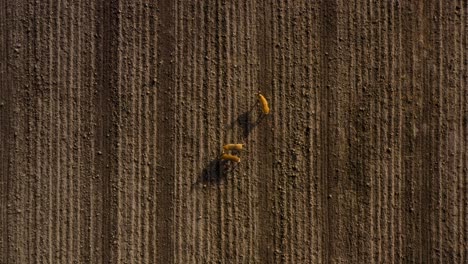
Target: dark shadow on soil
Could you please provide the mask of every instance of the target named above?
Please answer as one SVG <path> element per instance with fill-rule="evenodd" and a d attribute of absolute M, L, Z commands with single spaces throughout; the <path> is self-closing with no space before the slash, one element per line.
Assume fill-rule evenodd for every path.
<path fill-rule="evenodd" d="M 236 125 L 241 127 L 242 131 L 242 135 L 244 140 L 247 139 L 250 134 L 256 127 L 265 117 L 266 116 L 258 112 L 258 105 L 254 105 L 252 108 L 243 113 L 235 120 L 229 125 L 228 129 L 231 129 L 236 126 Z"/>
<path fill-rule="evenodd" d="M 223 160 L 216 158 L 209 162 L 205 167 L 197 180 L 194 184 L 194 187 L 205 187 L 208 185 L 218 185 L 223 183 L 227 179 L 227 175 L 231 172 L 234 171 L 238 164 L 231 161 Z"/>

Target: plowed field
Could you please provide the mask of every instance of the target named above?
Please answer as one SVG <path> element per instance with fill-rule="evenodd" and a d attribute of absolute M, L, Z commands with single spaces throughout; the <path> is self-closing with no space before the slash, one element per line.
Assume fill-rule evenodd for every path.
<path fill-rule="evenodd" d="M 261 0 L 229 1 L 143 0 L 133 1 L 113 0 L 53 1 L 3 0 L 0 5 L 0 263 L 409 263 L 468 263 L 468 111 L 467 0 L 431 1 Z M 218 160 L 224 143 L 245 143 L 240 163 Z M 272 112 L 263 116 L 256 93 L 261 92 L 268 101 Z"/>

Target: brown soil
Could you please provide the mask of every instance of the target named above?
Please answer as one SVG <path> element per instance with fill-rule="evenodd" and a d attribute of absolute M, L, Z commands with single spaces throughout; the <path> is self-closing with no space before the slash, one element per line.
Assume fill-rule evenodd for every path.
<path fill-rule="evenodd" d="M 468 263 L 468 124 L 467 45 L 468 5 L 466 1 L 389 1 L 285 0 L 210 1 L 160 0 L 123 1 L 117 0 L 49 1 L 4 0 L 0 9 L 0 263 L 433 263 Z M 218 160 L 223 143 L 244 143 L 247 151 L 240 153 L 240 164 Z M 263 117 L 255 94 L 261 91 L 269 101 L 271 114 Z"/>

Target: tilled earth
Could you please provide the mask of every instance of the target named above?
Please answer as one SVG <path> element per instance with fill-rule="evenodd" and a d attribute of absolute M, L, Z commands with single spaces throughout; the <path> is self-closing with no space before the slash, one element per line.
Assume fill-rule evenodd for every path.
<path fill-rule="evenodd" d="M 145 0 L 133 1 L 111 0 L 56 1 L 4 0 L 0 8 L 0 263 L 468 263 L 468 138 L 467 1 L 423 1 L 265 0 L 225 1 Z M 218 160 L 224 143 L 245 143 L 240 163 Z M 268 99 L 272 113 L 263 116 L 257 98 L 258 91 Z"/>

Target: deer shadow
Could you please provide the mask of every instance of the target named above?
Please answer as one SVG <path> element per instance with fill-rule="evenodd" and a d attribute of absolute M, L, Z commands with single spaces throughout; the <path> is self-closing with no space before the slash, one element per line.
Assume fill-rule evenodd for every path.
<path fill-rule="evenodd" d="M 200 186 L 205 187 L 208 185 L 219 185 L 226 181 L 227 177 L 230 172 L 234 171 L 238 164 L 230 161 L 224 160 L 217 158 L 212 160 L 205 166 L 196 182 L 195 181 L 194 186 Z"/>
<path fill-rule="evenodd" d="M 261 122 L 265 117 L 265 116 L 254 109 L 258 109 L 258 105 L 254 105 L 248 110 L 243 113 L 235 120 L 228 126 L 228 129 L 232 129 L 236 126 L 239 126 L 242 130 L 242 136 L 244 140 L 246 140 L 250 134 Z"/>

